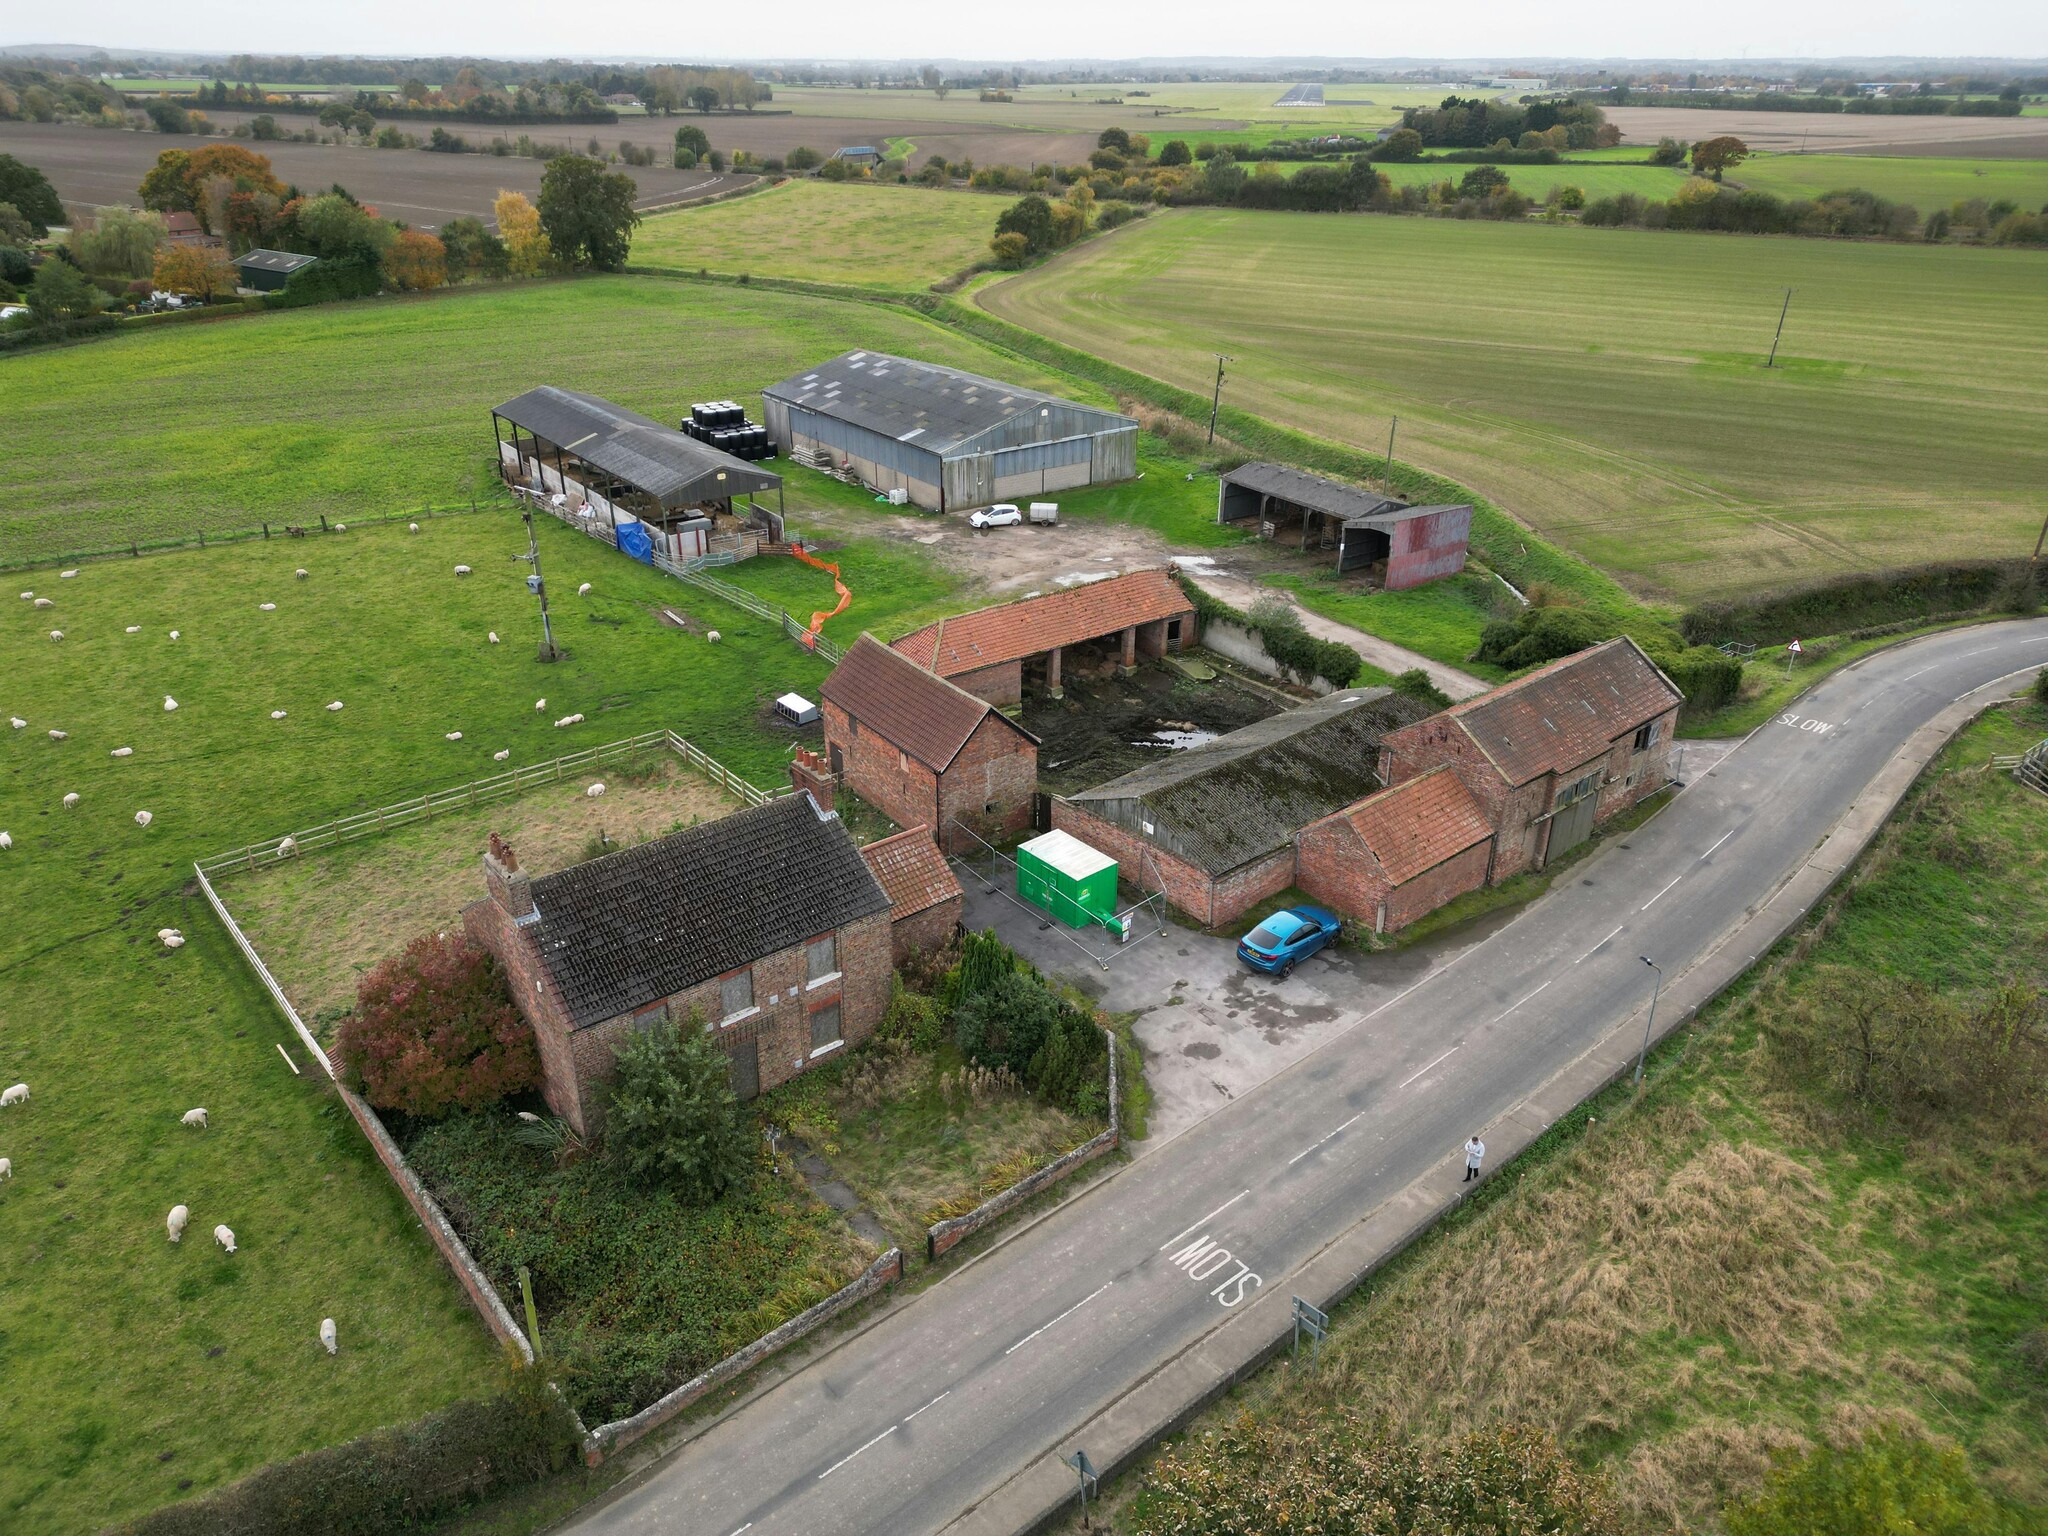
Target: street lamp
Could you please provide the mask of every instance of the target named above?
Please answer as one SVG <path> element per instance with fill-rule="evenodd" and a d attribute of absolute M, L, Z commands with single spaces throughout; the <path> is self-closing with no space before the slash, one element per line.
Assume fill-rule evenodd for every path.
<path fill-rule="evenodd" d="M 1661 990 L 1662 970 L 1655 962 L 1646 956 L 1638 956 L 1644 964 L 1656 972 L 1656 980 L 1653 986 L 1653 1001 L 1646 1024 L 1642 1047 L 1634 1074 L 1634 1085 L 1639 1088 L 1643 1079 L 1647 1051 L 1653 1029 L 1657 1003 Z"/>

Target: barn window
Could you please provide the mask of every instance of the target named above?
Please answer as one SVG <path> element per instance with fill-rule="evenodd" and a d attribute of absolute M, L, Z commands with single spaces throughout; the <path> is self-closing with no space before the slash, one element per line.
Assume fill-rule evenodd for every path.
<path fill-rule="evenodd" d="M 1647 750 L 1657 743 L 1659 736 L 1659 722 L 1654 721 L 1639 728 L 1634 735 L 1633 750 L 1638 753 Z"/>
<path fill-rule="evenodd" d="M 729 1022 L 738 1016 L 750 1011 L 754 1006 L 754 994 L 751 970 L 747 969 L 726 977 L 721 981 L 721 1006 L 723 1019 Z"/>

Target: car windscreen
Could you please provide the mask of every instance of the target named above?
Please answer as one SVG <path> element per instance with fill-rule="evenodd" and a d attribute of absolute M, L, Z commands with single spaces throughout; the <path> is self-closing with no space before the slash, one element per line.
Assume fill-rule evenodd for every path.
<path fill-rule="evenodd" d="M 1246 941 L 1250 946 L 1260 949 L 1276 949 L 1285 945 L 1286 939 L 1269 927 L 1262 925 L 1253 930 Z"/>

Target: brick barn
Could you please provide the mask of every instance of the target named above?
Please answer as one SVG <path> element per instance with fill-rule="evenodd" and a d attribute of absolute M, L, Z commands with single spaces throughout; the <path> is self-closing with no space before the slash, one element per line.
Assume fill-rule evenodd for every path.
<path fill-rule="evenodd" d="M 902 966 L 914 952 L 932 953 L 946 946 L 960 925 L 963 903 L 962 889 L 947 860 L 934 843 L 928 827 L 918 826 L 867 845 L 860 851 L 891 901 L 892 953 L 895 964 Z"/>
<path fill-rule="evenodd" d="M 893 642 L 893 648 L 919 666 L 1000 707 L 1020 704 L 1026 686 L 1041 687 L 1055 698 L 1062 696 L 1062 672 L 1070 660 L 1079 665 L 1110 664 L 1129 671 L 1141 657 L 1158 658 L 1181 649 L 1197 638 L 1193 603 L 1166 571 L 1146 568 L 1092 583 L 977 610 L 928 625 Z"/>
<path fill-rule="evenodd" d="M 1598 826 L 1668 784 L 1670 744 L 1683 694 L 1631 639 L 1622 636 L 1549 664 L 1508 684 L 1388 734 L 1379 748 L 1379 776 L 1394 787 L 1449 766 L 1481 807 L 1494 833 L 1489 883 L 1546 863 L 1587 839 Z"/>
<path fill-rule="evenodd" d="M 1374 771 L 1382 736 L 1425 717 L 1428 706 L 1387 688 L 1345 690 L 1169 756 L 1089 790 L 1053 800 L 1053 826 L 1118 859 L 1121 878 L 1146 891 L 1163 891 L 1168 902 L 1206 927 L 1229 922 L 1257 903 L 1297 883 L 1297 834 L 1380 789 Z"/>
<path fill-rule="evenodd" d="M 483 861 L 487 897 L 464 910 L 465 929 L 497 956 L 539 1044 L 548 1105 L 582 1133 L 601 1127 L 604 1086 L 612 1075 L 616 1050 L 631 1032 L 663 1019 L 701 1018 L 731 1058 L 734 1091 L 746 1099 L 867 1038 L 889 1004 L 892 969 L 892 900 L 837 817 L 799 793 L 535 879 L 520 867 L 514 852 L 494 834 Z"/>
<path fill-rule="evenodd" d="M 1449 901 L 1486 884 L 1493 832 L 1482 808 L 1452 770 L 1445 766 L 1373 795 L 1301 830 L 1297 840 L 1296 886 L 1330 909 L 1383 933 L 1398 930 Z"/>
<path fill-rule="evenodd" d="M 1332 552 L 1339 573 L 1362 571 L 1377 575 L 1384 590 L 1402 590 L 1460 571 L 1468 551 L 1472 508 L 1468 505 L 1413 506 L 1337 481 L 1282 465 L 1254 461 L 1220 476 L 1217 522 L 1225 524 L 1256 519 L 1261 537 L 1308 551 Z"/>
<path fill-rule="evenodd" d="M 987 702 L 864 633 L 820 688 L 828 774 L 902 826 L 935 828 L 941 847 L 952 852 L 956 841 L 972 842 L 956 831 L 956 823 L 993 842 L 1029 829 L 1036 782 L 1037 738 Z"/>

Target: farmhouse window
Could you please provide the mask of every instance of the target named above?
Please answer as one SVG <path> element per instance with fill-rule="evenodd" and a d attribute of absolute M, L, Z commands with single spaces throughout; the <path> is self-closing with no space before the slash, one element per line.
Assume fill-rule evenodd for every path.
<path fill-rule="evenodd" d="M 1656 744 L 1659 738 L 1659 722 L 1654 721 L 1639 728 L 1635 733 L 1633 743 L 1633 751 L 1640 752 L 1647 750 Z"/>
<path fill-rule="evenodd" d="M 808 982 L 814 983 L 834 975 L 838 970 L 836 958 L 836 936 L 829 934 L 810 943 L 807 947 L 806 961 Z"/>
<path fill-rule="evenodd" d="M 1566 787 L 1558 796 L 1556 805 L 1559 810 L 1597 792 L 1603 777 L 1603 770 L 1597 768 Z"/>
<path fill-rule="evenodd" d="M 728 1021 L 754 1007 L 754 994 L 751 970 L 747 968 L 721 980 L 721 999 L 722 1017 Z"/>
<path fill-rule="evenodd" d="M 817 1053 L 841 1042 L 841 1005 L 835 1002 L 817 1010 L 810 1015 L 812 1053 Z"/>

